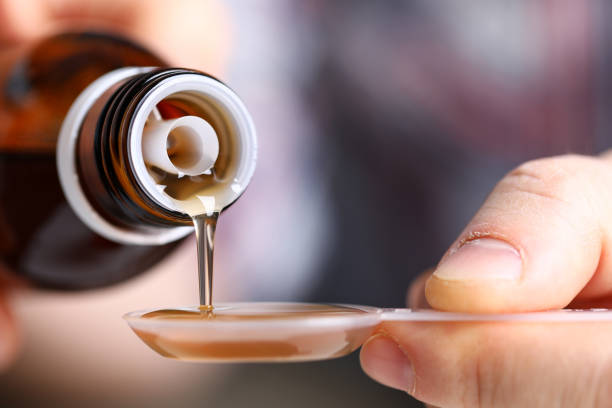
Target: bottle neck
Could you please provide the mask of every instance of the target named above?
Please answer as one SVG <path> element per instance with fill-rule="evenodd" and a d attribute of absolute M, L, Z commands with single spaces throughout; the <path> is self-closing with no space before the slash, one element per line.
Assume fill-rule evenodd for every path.
<path fill-rule="evenodd" d="M 109 87 L 96 101 L 86 115 L 78 135 L 77 150 L 77 170 L 82 188 L 90 202 L 100 214 L 118 226 L 131 229 L 166 228 L 192 224 L 189 216 L 173 209 L 165 207 L 155 200 L 135 173 L 133 164 L 138 151 L 132 151 L 129 146 L 130 133 L 135 114 L 145 95 L 157 84 L 164 79 L 190 71 L 158 68 L 150 70 L 127 78 Z"/>

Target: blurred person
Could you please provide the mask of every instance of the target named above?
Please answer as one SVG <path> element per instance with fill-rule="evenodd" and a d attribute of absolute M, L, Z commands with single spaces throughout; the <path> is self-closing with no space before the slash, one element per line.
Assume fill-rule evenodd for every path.
<path fill-rule="evenodd" d="M 590 154 L 606 147 L 607 80 L 598 74 L 595 55 L 605 64 L 608 33 L 595 22 L 609 10 L 604 3 L 552 2 L 468 2 L 444 6 L 434 2 L 321 2 L 295 3 L 291 9 L 282 1 L 266 7 L 284 7 L 290 29 L 305 36 L 294 43 L 307 57 L 289 53 L 296 60 L 280 83 L 303 96 L 260 126 L 264 157 L 246 199 L 231 212 L 216 260 L 223 262 L 222 247 L 235 245 L 240 259 L 219 267 L 233 279 L 221 278 L 222 295 L 262 298 L 277 295 L 311 300 L 401 306 L 410 280 L 431 264 L 463 226 L 493 184 L 520 161 L 567 152 Z M 233 370 L 157 360 L 126 330 L 119 330 L 121 312 L 149 305 L 183 304 L 196 280 L 185 276 L 195 269 L 193 249 L 186 249 L 152 272 L 113 289 L 78 295 L 30 294 L 15 298 L 18 321 L 25 322 L 26 361 L 4 381 L 19 394 L 39 390 L 50 401 L 85 401 L 97 396 L 100 407 L 118 401 L 147 401 L 154 405 L 199 405 L 203 398 L 216 406 L 265 405 L 405 406 L 405 399 L 368 384 L 355 375 L 355 359 L 287 366 L 240 366 Z M 575 304 L 587 307 L 608 305 L 610 267 L 607 250 L 609 171 L 608 156 L 597 157 L 562 157 L 527 163 L 502 180 L 444 257 L 427 285 L 427 301 L 443 310 L 479 312 L 540 311 Z M 609 406 L 609 347 L 574 333 L 570 336 L 541 335 L 535 348 L 527 348 L 521 332 L 502 338 L 488 326 L 479 326 L 464 334 L 443 326 L 426 329 L 408 325 L 389 325 L 367 342 L 360 357 L 364 370 L 376 380 L 439 406 L 564 406 Z M 53 30 L 77 26 L 104 27 L 126 33 L 163 54 L 174 63 L 209 70 L 223 60 L 229 44 L 210 45 L 224 36 L 208 35 L 200 19 L 207 16 L 218 34 L 220 10 L 211 3 L 183 2 L 175 24 L 161 2 L 105 3 L 31 2 L 31 10 L 6 1 L 2 9 L 8 23 L 5 44 L 32 40 Z M 249 248 L 250 226 L 282 225 L 283 241 L 299 242 L 301 251 L 281 245 L 280 260 L 268 259 L 254 269 L 249 261 L 272 257 L 273 252 L 257 253 L 275 246 Z M 245 99 L 257 111 L 274 107 L 273 94 Z M 271 284 L 269 291 L 250 292 L 239 284 L 262 280 Z M 198 32 L 212 52 L 184 48 Z M 412 291 L 414 305 L 423 303 L 423 278 Z M 274 218 L 260 215 L 276 199 L 282 202 Z M 239 65 L 243 81 L 262 75 Z M 266 49 L 254 41 L 243 48 Z M 280 63 L 272 51 L 269 64 Z M 196 16 L 193 27 L 182 23 Z M 577 379 L 598 384 L 592 388 Z M 159 30 L 163 23 L 175 30 Z"/>
<path fill-rule="evenodd" d="M 146 274 L 109 288 L 81 293 L 63 293 L 4 287 L 2 300 L 0 361 L 6 370 L 0 379 L 1 404 L 32 406 L 97 406 L 143 404 L 150 406 L 199 406 L 202 402 L 217 396 L 213 390 L 228 379 L 229 366 L 187 364 L 159 358 L 138 340 L 119 317 L 127 311 L 151 307 L 183 306 L 197 302 L 196 244 L 190 239 L 173 255 Z M 296 250 L 316 251 L 322 241 L 316 238 L 316 223 L 310 223 L 314 228 L 293 230 L 293 219 L 298 215 L 306 220 L 315 217 L 317 200 L 305 198 L 309 193 L 292 167 L 305 152 L 289 139 L 267 137 L 260 141 L 261 157 L 254 183 L 263 183 L 263 188 L 252 188 L 245 196 L 254 195 L 256 205 L 248 207 L 235 206 L 223 216 L 217 233 L 215 298 L 237 300 L 268 299 L 273 290 L 282 299 L 294 299 L 309 286 L 306 278 L 314 263 L 307 257 L 295 257 Z M 226 6 L 216 1 L 110 1 L 33 0 L 24 2 L 0 1 L 0 44 L 3 52 L 9 53 L 15 48 L 26 46 L 55 33 L 78 30 L 101 31 L 123 35 L 147 47 L 173 65 L 200 69 L 222 78 L 226 76 L 229 55 L 232 48 L 232 26 Z M 260 230 L 270 228 L 290 237 L 288 246 L 277 245 L 276 259 L 267 262 L 258 246 Z M 276 197 L 270 203 L 271 190 L 279 188 L 297 190 L 291 194 Z M 259 217 L 266 211 L 274 212 L 274 217 Z"/>

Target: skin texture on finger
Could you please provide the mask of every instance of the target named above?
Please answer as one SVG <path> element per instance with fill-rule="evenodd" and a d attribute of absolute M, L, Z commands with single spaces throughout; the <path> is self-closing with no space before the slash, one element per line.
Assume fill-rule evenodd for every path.
<path fill-rule="evenodd" d="M 609 246 L 612 238 L 612 167 L 608 159 L 579 156 L 563 156 L 526 163 L 510 173 L 497 185 L 476 215 L 442 259 L 426 286 L 427 301 L 435 308 L 448 311 L 492 313 L 545 310 L 565 307 L 577 296 L 582 299 L 607 297 L 612 293 L 612 250 Z"/>
<path fill-rule="evenodd" d="M 386 385 L 400 389 L 427 403 L 444 408 L 525 407 L 608 407 L 612 405 L 612 323 L 591 322 L 586 323 L 410 323 L 393 322 L 383 324 L 375 337 L 364 345 L 361 352 L 361 360 L 364 370 L 374 379 Z M 403 357 L 389 360 L 399 352 Z M 399 366 L 402 361 L 407 367 Z"/>

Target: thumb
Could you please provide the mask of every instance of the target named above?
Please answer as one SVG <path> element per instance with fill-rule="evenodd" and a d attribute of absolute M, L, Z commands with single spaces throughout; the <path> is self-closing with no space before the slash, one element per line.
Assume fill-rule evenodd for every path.
<path fill-rule="evenodd" d="M 378 329 L 378 333 L 365 343 L 361 352 L 361 364 L 366 373 L 382 384 L 405 391 L 421 401 L 441 407 L 611 407 L 612 401 L 612 344 L 609 340 L 612 335 L 612 322 L 550 323 L 534 323 L 518 322 L 492 323 L 386 322 Z"/>
<path fill-rule="evenodd" d="M 431 306 L 438 309 L 461 312 L 517 312 L 563 308 L 573 300 L 597 302 L 612 295 L 612 193 L 612 159 L 605 157 L 564 156 L 529 162 L 512 171 L 497 185 L 476 215 L 444 256 L 426 285 L 426 297 Z"/>

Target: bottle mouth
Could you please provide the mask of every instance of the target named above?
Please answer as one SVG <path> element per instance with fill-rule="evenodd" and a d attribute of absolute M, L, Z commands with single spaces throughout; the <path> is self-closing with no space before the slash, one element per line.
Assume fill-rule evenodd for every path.
<path fill-rule="evenodd" d="M 255 130 L 251 117 L 238 96 L 228 87 L 212 77 L 191 71 L 180 70 L 180 72 L 157 82 L 140 101 L 133 115 L 129 133 L 128 150 L 129 162 L 141 188 L 151 200 L 168 211 L 177 212 L 190 216 L 205 213 L 220 212 L 237 200 L 247 187 L 255 168 L 257 148 Z"/>
<path fill-rule="evenodd" d="M 219 144 L 218 137 L 213 127 L 203 119 L 197 116 L 184 116 L 177 119 L 163 120 L 159 112 L 156 108 L 149 116 L 145 125 L 142 142 L 143 158 L 147 166 L 156 167 L 160 170 L 180 177 L 210 174 L 219 154 Z"/>

